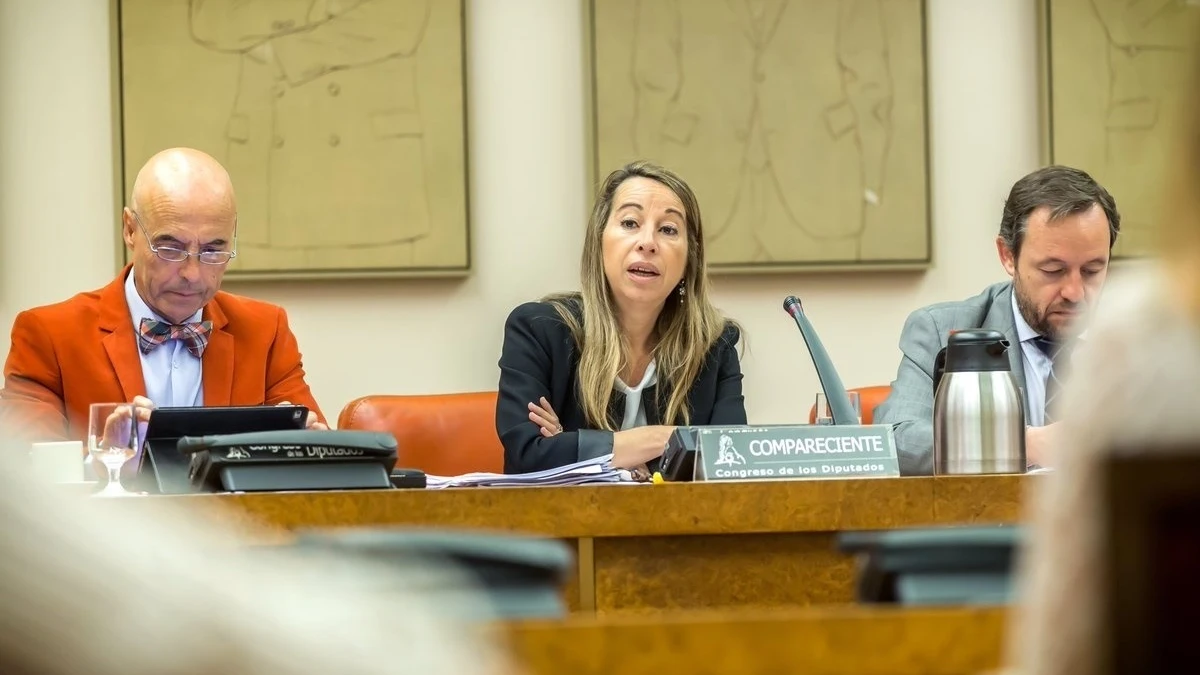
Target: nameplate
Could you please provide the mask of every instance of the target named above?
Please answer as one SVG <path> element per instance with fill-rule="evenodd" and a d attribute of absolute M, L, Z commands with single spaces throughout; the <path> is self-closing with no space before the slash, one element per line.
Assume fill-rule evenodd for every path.
<path fill-rule="evenodd" d="M 714 481 L 760 479 L 818 479 L 868 477 L 896 477 L 900 476 L 894 439 L 891 425 L 782 425 L 778 426 L 712 427 L 694 427 L 697 456 L 694 480 Z"/>

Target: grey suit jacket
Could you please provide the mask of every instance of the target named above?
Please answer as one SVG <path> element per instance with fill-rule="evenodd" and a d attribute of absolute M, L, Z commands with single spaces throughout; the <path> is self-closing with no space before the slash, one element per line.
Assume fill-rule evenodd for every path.
<path fill-rule="evenodd" d="M 1025 386 L 1023 357 L 1016 330 L 1011 298 L 1012 282 L 1001 282 L 988 287 L 981 294 L 963 301 L 938 303 L 914 311 L 906 321 L 899 343 L 903 356 L 889 397 L 875 409 L 874 424 L 892 424 L 897 447 L 901 475 L 930 475 L 933 470 L 933 379 L 935 357 L 946 345 L 951 331 L 977 328 L 995 330 L 1004 334 L 1011 344 L 1008 353 L 1013 375 L 1021 392 L 1026 419 L 1029 415 Z"/>

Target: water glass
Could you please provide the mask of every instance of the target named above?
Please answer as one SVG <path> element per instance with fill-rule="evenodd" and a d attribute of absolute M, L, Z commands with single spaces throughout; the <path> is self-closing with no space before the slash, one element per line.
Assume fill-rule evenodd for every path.
<path fill-rule="evenodd" d="M 93 460 L 108 468 L 108 482 L 104 489 L 96 493 L 97 497 L 124 496 L 135 494 L 126 490 L 121 483 L 120 473 L 122 466 L 135 456 L 140 447 L 140 434 L 139 421 L 149 416 L 150 410 L 131 403 L 98 403 L 90 405 L 89 418 L 88 449 Z"/>
<path fill-rule="evenodd" d="M 833 425 L 832 411 L 829 405 L 828 399 L 825 393 L 821 392 L 816 394 L 816 409 L 815 424 Z M 856 415 L 857 419 L 857 424 L 861 424 L 862 420 L 860 398 L 858 392 L 847 392 L 850 404 Z"/>

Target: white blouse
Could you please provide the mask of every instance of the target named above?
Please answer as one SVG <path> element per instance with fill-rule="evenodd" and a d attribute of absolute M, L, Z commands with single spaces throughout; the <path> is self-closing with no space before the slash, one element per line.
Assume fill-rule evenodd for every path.
<path fill-rule="evenodd" d="M 656 363 L 652 360 L 648 366 L 640 383 L 634 387 L 630 387 L 621 380 L 619 376 L 615 379 L 614 390 L 625 395 L 625 407 L 623 419 L 620 426 L 620 431 L 648 425 L 642 397 L 643 391 L 656 383 Z"/>

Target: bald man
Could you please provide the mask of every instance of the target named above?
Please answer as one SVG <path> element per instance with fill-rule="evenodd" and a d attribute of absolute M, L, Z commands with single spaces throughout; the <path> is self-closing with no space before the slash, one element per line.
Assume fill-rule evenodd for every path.
<path fill-rule="evenodd" d="M 111 283 L 100 289 L 82 293 L 62 302 L 24 311 L 16 317 L 0 395 L 0 421 L 29 441 L 86 439 L 90 403 L 135 401 L 155 407 L 302 404 L 309 409 L 308 427 L 327 428 L 306 381 L 297 342 L 280 307 L 218 290 L 228 264 L 236 255 L 237 207 L 233 188 L 226 170 L 212 157 L 193 149 L 175 148 L 154 155 L 139 172 L 122 218 L 122 237 L 132 260 Z"/>

